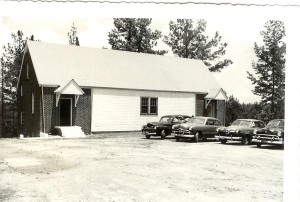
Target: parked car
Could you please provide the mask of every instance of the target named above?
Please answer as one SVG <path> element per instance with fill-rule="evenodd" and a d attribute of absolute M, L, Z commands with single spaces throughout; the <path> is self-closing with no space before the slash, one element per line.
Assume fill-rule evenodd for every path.
<path fill-rule="evenodd" d="M 160 136 L 163 140 L 166 136 L 171 135 L 173 125 L 186 122 L 190 117 L 191 116 L 183 115 L 168 115 L 161 117 L 161 118 L 159 122 L 151 122 L 146 124 L 148 125 L 143 125 L 141 130 L 142 132 L 148 140 L 151 136 Z"/>
<path fill-rule="evenodd" d="M 256 142 L 257 147 L 261 147 L 262 144 L 280 145 L 284 145 L 284 119 L 274 119 L 276 120 L 271 120 L 267 125 L 266 127 L 255 131 L 254 132 L 253 142 Z"/>
<path fill-rule="evenodd" d="M 220 143 L 225 144 L 228 140 L 237 141 L 241 141 L 244 145 L 248 144 L 252 141 L 254 130 L 257 129 L 263 128 L 266 126 L 265 125 L 262 121 L 253 119 L 236 119 L 230 126 L 226 127 L 218 128 L 217 133 L 217 138 L 222 142 Z"/>
<path fill-rule="evenodd" d="M 216 132 L 218 127 L 222 126 L 221 122 L 218 119 L 210 117 L 196 116 L 198 117 L 193 117 L 191 118 L 185 123 L 174 125 L 172 128 L 173 133 L 174 133 L 176 141 L 178 141 L 181 139 L 191 139 L 195 141 L 193 142 L 197 142 L 200 140 L 204 140 L 208 138 L 215 138 Z"/>

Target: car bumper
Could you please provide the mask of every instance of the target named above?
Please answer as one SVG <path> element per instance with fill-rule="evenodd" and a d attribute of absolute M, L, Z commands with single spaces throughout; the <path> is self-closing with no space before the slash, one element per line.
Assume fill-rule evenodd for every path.
<path fill-rule="evenodd" d="M 228 140 L 237 141 L 241 141 L 242 139 L 242 137 L 227 136 L 219 135 L 217 135 L 214 137 L 220 140 Z"/>
<path fill-rule="evenodd" d="M 152 128 L 143 128 L 145 129 L 141 129 L 143 130 L 141 131 L 143 135 L 156 135 L 157 133 L 156 134 L 156 129 Z"/>
<path fill-rule="evenodd" d="M 190 132 L 192 131 L 186 130 L 174 130 L 173 133 L 175 137 L 180 138 L 194 138 L 194 135 Z"/>
<path fill-rule="evenodd" d="M 266 140 L 252 139 L 252 142 L 261 144 L 265 144 L 278 145 L 284 145 L 284 141 L 282 140 Z"/>

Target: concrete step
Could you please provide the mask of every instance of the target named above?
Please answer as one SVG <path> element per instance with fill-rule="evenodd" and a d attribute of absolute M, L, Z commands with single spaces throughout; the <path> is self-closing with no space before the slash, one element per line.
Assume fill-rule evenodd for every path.
<path fill-rule="evenodd" d="M 55 127 L 58 131 L 58 135 L 59 133 L 62 137 L 69 138 L 73 138 L 86 137 L 82 130 L 80 126 L 55 126 Z"/>

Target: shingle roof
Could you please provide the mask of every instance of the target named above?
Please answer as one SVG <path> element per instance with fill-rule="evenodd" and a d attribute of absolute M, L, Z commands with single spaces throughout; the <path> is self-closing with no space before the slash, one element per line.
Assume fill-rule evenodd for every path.
<path fill-rule="evenodd" d="M 59 86 L 64 81 L 73 79 L 82 87 L 94 87 L 117 88 L 132 89 L 151 90 L 168 91 L 191 92 L 207 92 L 211 89 L 217 89 L 221 88 L 213 76 L 209 71 L 202 61 L 168 56 L 163 56 L 148 54 L 102 49 L 91 48 L 67 45 L 52 44 L 39 42 L 27 41 L 27 49 L 31 57 L 39 85 L 46 86 Z"/>

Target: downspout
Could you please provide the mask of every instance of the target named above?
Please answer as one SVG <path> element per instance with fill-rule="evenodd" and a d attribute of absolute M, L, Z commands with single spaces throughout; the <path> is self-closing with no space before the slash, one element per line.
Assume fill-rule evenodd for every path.
<path fill-rule="evenodd" d="M 43 86 L 41 87 L 42 93 L 42 112 L 43 126 L 43 133 L 45 133 L 45 122 L 44 107 L 44 101 L 43 90 Z"/>

